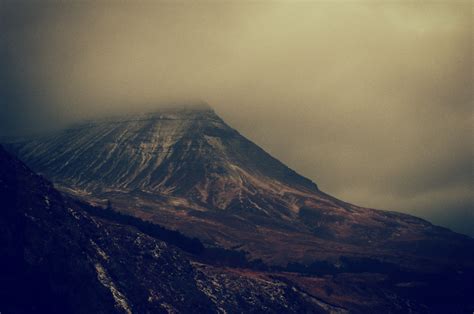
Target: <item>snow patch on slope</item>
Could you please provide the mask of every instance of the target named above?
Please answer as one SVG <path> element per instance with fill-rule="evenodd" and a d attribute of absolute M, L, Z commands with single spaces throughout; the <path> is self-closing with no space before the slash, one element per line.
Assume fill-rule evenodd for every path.
<path fill-rule="evenodd" d="M 104 268 L 100 263 L 95 263 L 95 267 L 97 274 L 99 280 L 102 285 L 110 290 L 114 299 L 116 303 L 116 307 L 124 312 L 128 314 L 133 314 L 128 304 L 127 299 L 123 293 L 118 290 L 115 284 L 110 277 Z"/>

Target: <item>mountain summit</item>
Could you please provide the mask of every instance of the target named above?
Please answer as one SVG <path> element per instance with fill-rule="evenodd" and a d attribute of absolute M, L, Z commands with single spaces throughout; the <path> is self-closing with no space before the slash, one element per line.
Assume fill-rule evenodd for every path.
<path fill-rule="evenodd" d="M 320 191 L 312 181 L 298 174 L 270 155 L 226 124 L 208 105 L 166 108 L 152 113 L 93 121 L 75 126 L 53 135 L 8 146 L 33 169 L 49 178 L 62 190 L 95 204 L 111 202 L 114 209 L 179 230 L 189 235 L 198 237 L 207 244 L 243 250 L 255 258 L 281 265 L 291 262 L 309 263 L 322 260 L 339 265 L 341 257 L 365 257 L 415 267 L 421 265 L 415 262 L 428 258 L 438 265 L 449 263 L 452 258 L 472 264 L 474 248 L 473 240 L 412 216 L 392 212 L 363 208 L 343 202 Z"/>
<path fill-rule="evenodd" d="M 236 201 L 250 197 L 260 190 L 265 194 L 276 194 L 285 189 L 295 189 L 305 191 L 317 191 L 316 185 L 309 180 L 299 175 L 271 156 L 230 127 L 207 105 L 200 105 L 165 109 L 152 113 L 93 122 L 68 129 L 62 133 L 38 142 L 31 142 L 20 149 L 19 153 L 37 171 L 46 174 L 55 181 L 90 191 L 99 192 L 112 189 L 127 191 L 140 190 L 146 192 L 185 197 L 215 208 L 228 209 Z"/>

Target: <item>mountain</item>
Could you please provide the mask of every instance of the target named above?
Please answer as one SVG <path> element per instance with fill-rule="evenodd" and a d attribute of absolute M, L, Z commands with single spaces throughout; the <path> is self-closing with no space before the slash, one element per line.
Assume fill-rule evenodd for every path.
<path fill-rule="evenodd" d="M 286 189 L 301 191 L 317 191 L 316 185 L 293 171 L 225 124 L 209 107 L 202 105 L 198 107 L 186 107 L 182 109 L 170 109 L 155 113 L 88 123 L 68 130 L 58 135 L 22 148 L 20 155 L 39 171 L 46 173 L 57 182 L 95 192 L 102 192 L 111 189 L 129 192 L 134 190 L 183 197 L 216 209 L 228 209 L 234 207 L 243 207 L 239 199 L 248 199 L 257 193 L 256 204 L 247 204 L 255 206 L 263 205 L 274 214 L 284 214 L 288 210 L 280 208 L 279 204 L 273 204 L 267 195 L 279 195 Z M 266 198 L 271 204 L 263 203 L 261 198 Z"/>
<path fill-rule="evenodd" d="M 347 313 L 344 309 L 324 302 L 301 291 L 293 283 L 268 276 L 196 263 L 176 247 L 139 231 L 134 227 L 90 215 L 81 207 L 65 198 L 47 181 L 10 155 L 0 145 L 0 254 L 0 309 L 5 313 L 230 313 L 247 309 L 255 312 L 270 313 L 324 313 L 328 311 Z"/>
<path fill-rule="evenodd" d="M 412 216 L 399 213 L 363 208 L 343 202 L 319 190 L 316 184 L 292 170 L 231 128 L 207 105 L 166 108 L 153 113 L 132 115 L 87 122 L 47 136 L 11 144 L 7 147 L 35 170 L 53 181 L 60 189 L 94 204 L 105 204 L 110 200 L 115 209 L 165 226 L 199 238 L 207 244 L 248 251 L 252 258 L 260 258 L 271 264 L 284 265 L 290 262 L 310 263 L 323 260 L 338 264 L 341 257 L 370 257 L 387 262 L 391 262 L 413 268 L 422 265 L 421 261 L 429 259 L 432 267 L 443 267 L 455 261 L 460 265 L 472 265 L 474 260 L 474 240 Z"/>
<path fill-rule="evenodd" d="M 381 269 L 372 269 L 372 273 L 351 273 L 344 271 L 321 276 L 292 271 L 264 271 L 226 265 L 226 260 L 216 255 L 209 264 L 201 262 L 197 242 L 157 226 L 158 233 L 145 222 L 115 213 L 111 210 L 91 207 L 68 197 L 55 190 L 52 184 L 33 172 L 24 164 L 4 151 L 0 145 L 0 255 L 0 307 L 7 313 L 243 313 L 366 313 L 370 312 L 407 313 L 456 313 L 471 312 L 474 305 L 470 301 L 474 273 L 459 273 L 439 272 L 430 277 L 423 274 L 396 272 L 389 274 L 376 273 Z M 186 243 L 192 245 L 182 251 L 175 243 Z M 324 265 L 318 264 L 315 269 L 321 272 Z M 165 234 L 166 242 L 159 238 Z"/>
<path fill-rule="evenodd" d="M 319 190 L 316 184 L 291 170 L 226 124 L 210 107 L 167 108 L 153 113 L 110 118 L 83 123 L 53 134 L 9 143 L 7 149 L 21 158 L 27 166 L 0 149 L 0 230 L 2 262 L 0 281 L 0 304 L 16 313 L 29 312 L 156 312 L 165 311 L 188 312 L 205 308 L 210 312 L 392 313 L 471 313 L 474 309 L 471 297 L 474 287 L 474 240 L 410 215 L 359 207 L 339 200 Z M 31 171 L 28 166 L 54 182 L 54 186 Z M 77 305 L 77 298 L 91 302 Z"/>

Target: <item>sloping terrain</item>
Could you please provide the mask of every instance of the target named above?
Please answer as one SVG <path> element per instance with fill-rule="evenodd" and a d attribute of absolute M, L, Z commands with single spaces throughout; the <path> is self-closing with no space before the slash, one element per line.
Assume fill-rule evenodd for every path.
<path fill-rule="evenodd" d="M 379 264 L 370 264 L 370 270 L 365 269 L 367 264 L 340 265 L 338 269 L 331 269 L 329 264 L 317 264 L 308 268 L 295 264 L 284 271 L 273 268 L 259 270 L 264 265 L 251 263 L 243 267 L 228 267 L 229 260 L 218 255 L 211 258 L 210 263 L 203 262 L 199 243 L 156 226 L 160 232 L 155 232 L 151 225 L 136 218 L 124 216 L 107 209 L 95 208 L 64 196 L 53 188 L 52 184 L 32 172 L 23 163 L 6 153 L 0 145 L 0 254 L 0 308 L 7 313 L 320 313 L 461 313 L 471 311 L 474 306 L 470 298 L 473 287 L 474 272 L 470 270 L 429 273 L 408 273 L 393 269 L 386 269 Z"/>
<path fill-rule="evenodd" d="M 433 225 L 419 218 L 399 213 L 363 208 L 340 201 L 320 191 L 314 183 L 293 171 L 232 129 L 207 106 L 163 109 L 154 113 L 107 119 L 85 123 L 45 137 L 9 144 L 8 148 L 35 170 L 52 180 L 60 189 L 94 204 L 104 205 L 111 199 L 114 209 L 179 230 L 190 236 L 196 236 L 208 245 L 216 245 L 249 252 L 252 257 L 283 266 L 290 262 L 309 264 L 316 261 L 329 261 L 337 266 L 341 257 L 371 258 L 417 269 L 472 266 L 474 262 L 474 240 L 470 238 Z"/>
<path fill-rule="evenodd" d="M 9 155 L 0 147 L 0 199 L 2 206 L 0 212 L 0 308 L 3 313 L 193 313 L 237 312 L 239 308 L 258 312 L 280 313 L 285 312 L 303 312 L 324 313 L 323 305 L 327 308 L 333 308 L 323 302 L 314 300 L 293 289 L 292 285 L 275 279 L 263 279 L 234 273 L 218 268 L 213 268 L 212 272 L 190 261 L 176 249 L 129 226 L 115 223 L 91 216 L 75 205 L 67 202 L 51 184 L 28 169 L 25 165 Z"/>

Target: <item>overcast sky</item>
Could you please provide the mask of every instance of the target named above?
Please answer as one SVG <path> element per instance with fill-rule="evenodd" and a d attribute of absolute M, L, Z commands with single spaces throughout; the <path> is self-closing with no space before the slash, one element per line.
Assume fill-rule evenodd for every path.
<path fill-rule="evenodd" d="M 474 236 L 474 213 L 472 192 L 473 58 L 472 5 L 470 1 L 413 2 L 341 1 L 324 2 L 268 1 L 263 2 L 231 1 L 130 2 L 120 4 L 112 2 L 38 2 L 0 1 L 0 135 L 11 135 L 26 129 L 32 131 L 37 127 L 59 125 L 80 119 L 119 112 L 130 108 L 147 111 L 162 103 L 199 99 L 208 102 L 225 121 L 291 167 L 316 182 L 322 190 L 357 205 L 408 212 Z"/>

